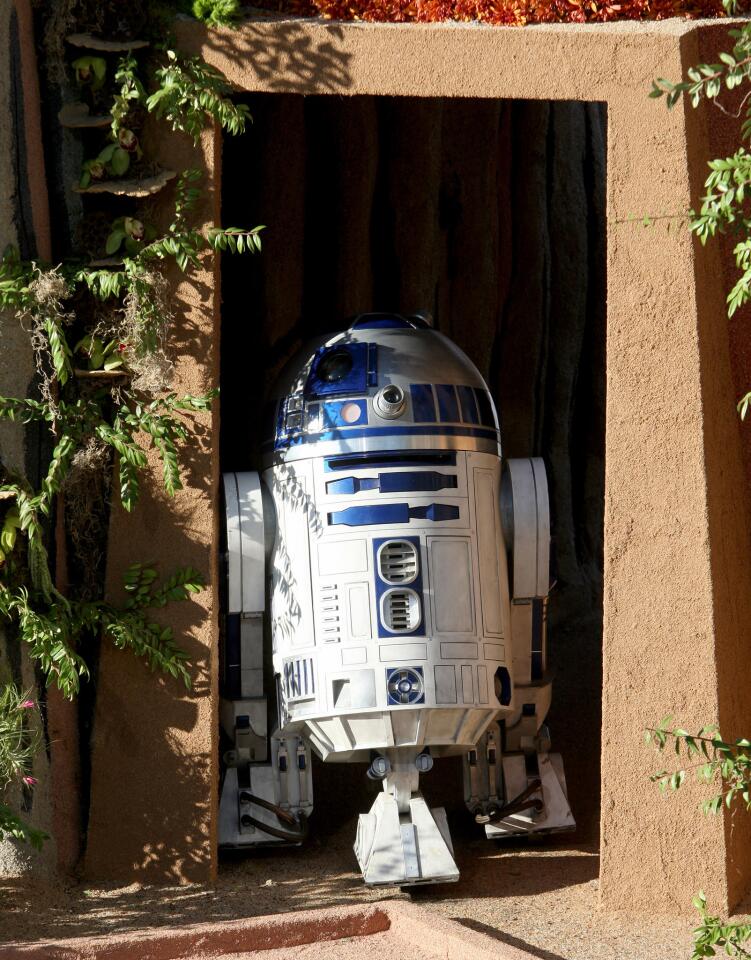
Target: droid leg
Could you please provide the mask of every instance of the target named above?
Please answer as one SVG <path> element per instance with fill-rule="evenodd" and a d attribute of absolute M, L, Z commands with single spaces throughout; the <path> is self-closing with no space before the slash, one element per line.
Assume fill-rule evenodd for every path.
<path fill-rule="evenodd" d="M 487 838 L 497 838 L 534 833 L 558 832 L 575 829 L 575 822 L 569 806 L 562 760 L 559 754 L 549 753 L 550 743 L 547 727 L 543 726 L 528 737 L 522 737 L 525 749 L 519 749 L 520 743 L 512 744 L 517 748 L 501 755 L 498 744 L 502 743 L 503 732 L 499 723 L 495 723 L 465 759 L 464 769 L 466 802 L 477 823 L 484 826 Z"/>
<path fill-rule="evenodd" d="M 568 830 L 576 826 L 568 803 L 561 755 L 550 753 L 550 736 L 544 721 L 551 703 L 552 681 L 547 670 L 546 607 L 549 584 L 549 513 L 546 474 L 541 459 L 508 460 L 501 493 L 501 509 L 511 571 L 511 644 L 513 652 L 513 713 L 502 723 L 494 723 L 464 761 L 465 799 L 477 822 L 484 825 L 488 837 Z"/>
<path fill-rule="evenodd" d="M 360 815 L 354 849 L 366 884 L 370 886 L 379 885 L 406 885 L 457 881 L 460 874 L 453 858 L 453 850 L 444 808 L 429 809 L 419 790 L 419 771 L 414 759 L 410 761 L 394 760 L 383 780 L 383 792 L 378 796 L 369 813 Z"/>

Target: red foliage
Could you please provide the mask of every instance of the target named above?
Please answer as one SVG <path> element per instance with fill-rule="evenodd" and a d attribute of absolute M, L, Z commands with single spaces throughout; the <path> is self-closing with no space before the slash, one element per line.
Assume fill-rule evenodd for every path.
<path fill-rule="evenodd" d="M 658 20 L 673 17 L 693 18 L 724 16 L 721 0 L 268 0 L 264 5 L 287 13 L 341 20 L 361 20 L 395 22 L 478 21 L 499 25 L 519 25 L 556 22 L 603 22 L 615 20 Z"/>

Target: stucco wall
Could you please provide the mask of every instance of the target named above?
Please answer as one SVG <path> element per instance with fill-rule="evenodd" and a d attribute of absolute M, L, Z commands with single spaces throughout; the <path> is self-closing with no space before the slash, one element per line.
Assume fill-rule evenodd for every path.
<path fill-rule="evenodd" d="M 742 824 L 732 836 L 723 817 L 705 821 L 698 813 L 699 790 L 689 787 L 677 797 L 661 798 L 647 779 L 658 761 L 642 746 L 642 729 L 671 711 L 689 726 L 720 718 L 732 730 L 751 727 L 744 704 L 742 651 L 747 642 L 751 586 L 744 562 L 748 541 L 741 460 L 719 267 L 714 251 L 700 252 L 686 231 L 645 231 L 627 220 L 638 214 L 688 209 L 698 196 L 711 143 L 704 118 L 646 98 L 654 76 L 677 77 L 698 58 L 697 39 L 724 36 L 726 24 L 683 23 L 543 26 L 519 30 L 468 25 L 345 25 L 273 18 L 206 35 L 200 27 L 184 22 L 177 31 L 180 48 L 201 53 L 242 89 L 276 92 L 597 100 L 608 103 L 608 295 L 601 898 L 604 907 L 685 911 L 700 886 L 719 910 L 735 902 L 751 880 L 751 849 Z M 95 745 L 89 868 L 113 876 L 209 878 L 217 861 L 212 841 L 216 760 L 216 647 L 214 594 L 183 621 L 184 637 L 202 662 L 201 680 L 190 702 L 153 694 L 153 681 L 112 651 L 102 659 Z M 140 511 L 139 528 L 126 536 L 114 522 L 109 566 L 116 572 L 145 543 L 164 563 L 191 560 L 208 569 L 215 546 L 216 451 L 206 439 L 191 473 L 188 493 L 171 502 L 155 494 Z M 180 323 L 181 381 L 204 386 L 216 382 L 217 279 L 205 273 L 195 289 L 176 288 L 186 307 Z M 210 175 L 220 176 L 210 143 L 203 152 Z M 163 730 L 178 738 L 164 750 Z"/>

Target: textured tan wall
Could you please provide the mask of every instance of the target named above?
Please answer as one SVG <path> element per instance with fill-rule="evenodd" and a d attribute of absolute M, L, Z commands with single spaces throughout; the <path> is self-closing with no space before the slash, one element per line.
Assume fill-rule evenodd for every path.
<path fill-rule="evenodd" d="M 106 879 L 137 877 L 147 882 L 204 881 L 215 876 L 218 740 L 217 685 L 217 597 L 212 587 L 189 602 L 171 605 L 153 617 L 171 625 L 179 642 L 192 658 L 193 689 L 188 693 L 171 678 L 156 678 L 142 661 L 104 641 L 101 653 L 92 749 L 91 805 L 85 871 L 87 876 Z M 218 435 L 218 412 L 196 416 L 196 432 L 183 457 L 183 489 L 170 499 L 162 489 L 160 464 L 152 450 L 149 458 L 152 480 L 144 479 L 141 499 L 131 516 L 114 503 L 110 525 L 106 589 L 108 597 L 123 600 L 122 579 L 129 562 L 154 561 L 165 575 L 186 564 L 194 567 L 215 586 L 218 461 L 211 438 Z M 176 271 L 171 275 L 175 319 L 170 339 L 175 364 L 174 392 L 202 395 L 218 383 L 218 280 L 209 267 L 193 273 L 189 282 Z M 208 133 L 195 151 L 186 137 L 175 136 L 159 151 L 163 166 L 179 171 L 195 166 L 206 171 L 205 198 L 196 208 L 197 219 L 212 222 L 218 142 Z"/>
<path fill-rule="evenodd" d="M 646 98 L 653 76 L 676 76 L 697 57 L 696 37 L 726 29 L 722 24 L 681 23 L 544 26 L 521 30 L 464 25 L 343 25 L 273 18 L 207 36 L 194 24 L 179 25 L 179 46 L 202 53 L 242 89 L 272 92 L 601 100 L 608 103 L 608 321 L 602 790 L 602 904 L 608 908 L 684 911 L 701 885 L 715 908 L 726 908 L 748 887 L 750 848 L 740 831 L 732 842 L 724 819 L 703 820 L 697 812 L 698 790 L 662 799 L 647 779 L 657 760 L 642 746 L 642 729 L 670 710 L 690 725 L 717 719 L 740 728 L 745 722 L 740 670 L 751 590 L 743 564 L 748 533 L 722 298 L 716 264 L 696 248 L 686 231 L 646 231 L 624 221 L 635 215 L 686 210 L 697 195 L 709 142 L 702 119 Z M 207 663 L 204 684 L 189 701 L 149 695 L 135 665 L 109 653 L 101 667 L 90 869 L 112 875 L 131 864 L 136 874 L 161 851 L 162 863 L 148 875 L 208 876 L 215 856 L 210 840 L 213 805 L 214 667 Z M 141 515 L 142 532 L 118 539 L 115 517 L 110 576 L 150 543 L 152 554 L 211 562 L 216 465 L 207 447 L 200 455 L 189 494 L 171 502 L 150 496 Z M 216 373 L 211 324 L 218 297 L 207 275 L 195 294 L 182 285 L 195 335 L 185 349 L 180 375 L 209 384 Z M 213 597 L 203 597 L 209 606 L 185 629 L 202 653 L 213 643 Z M 151 732 L 177 729 L 177 748 Z M 183 776 L 173 777 L 176 757 Z M 196 854 L 195 830 L 202 838 Z"/>

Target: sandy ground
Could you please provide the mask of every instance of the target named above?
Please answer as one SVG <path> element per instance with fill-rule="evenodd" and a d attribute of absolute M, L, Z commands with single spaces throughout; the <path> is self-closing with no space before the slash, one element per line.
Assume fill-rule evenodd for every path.
<path fill-rule="evenodd" d="M 214 886 L 162 887 L 96 887 L 75 883 L 64 888 L 0 879 L 0 943 L 28 942 L 36 939 L 94 935 L 147 927 L 231 919 L 322 907 L 404 898 L 544 960 L 684 960 L 690 955 L 691 921 L 660 918 L 645 920 L 600 915 L 597 911 L 598 856 L 595 847 L 575 846 L 565 836 L 545 845 L 502 846 L 484 839 L 456 837 L 456 857 L 462 874 L 459 883 L 420 888 L 408 894 L 396 888 L 369 890 L 362 883 L 351 848 L 355 823 L 347 823 L 323 840 L 313 838 L 306 847 L 223 859 L 219 880 Z"/>

